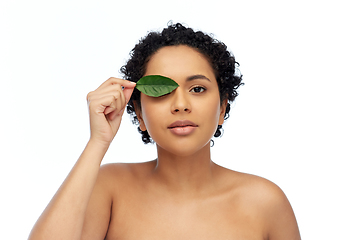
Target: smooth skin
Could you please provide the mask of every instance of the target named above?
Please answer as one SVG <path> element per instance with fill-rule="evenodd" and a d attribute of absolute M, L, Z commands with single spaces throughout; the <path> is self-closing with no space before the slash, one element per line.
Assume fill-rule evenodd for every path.
<path fill-rule="evenodd" d="M 210 155 L 210 140 L 214 133 L 218 124 L 223 124 L 226 102 L 220 102 L 218 87 L 212 67 L 204 56 L 192 48 L 185 46 L 172 46 L 162 48 L 152 56 L 147 66 L 146 75 L 158 74 L 172 78 L 179 84 L 178 88 L 170 94 L 157 98 L 141 95 L 141 106 L 137 106 L 137 114 L 142 130 L 147 130 L 157 146 L 158 159 L 149 162 L 129 164 L 119 163 L 100 166 L 102 160 L 120 125 L 123 112 L 134 88 L 134 84 L 121 79 L 111 78 L 87 96 L 89 108 L 91 135 L 90 139 L 82 154 L 68 176 L 35 225 L 28 239 L 82 239 L 107 240 L 200 239 L 299 240 L 300 236 L 294 213 L 286 197 L 279 187 L 269 181 L 259 177 L 226 169 L 212 162 Z M 196 126 L 190 133 L 183 135 L 170 130 L 167 126 L 178 120 L 191 120 Z"/>

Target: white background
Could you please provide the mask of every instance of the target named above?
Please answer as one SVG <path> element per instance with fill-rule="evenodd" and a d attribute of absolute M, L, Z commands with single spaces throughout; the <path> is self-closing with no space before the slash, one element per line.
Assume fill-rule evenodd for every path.
<path fill-rule="evenodd" d="M 131 49 L 149 30 L 161 30 L 171 20 L 184 23 L 193 28 L 209 33 L 225 43 L 241 65 L 245 85 L 239 89 L 239 95 L 224 126 L 224 137 L 215 140 L 212 155 L 214 161 L 228 168 L 261 176 L 273 181 L 283 189 L 293 206 L 303 239 L 358 239 L 359 215 L 359 150 L 360 140 L 359 93 L 360 87 L 359 66 L 360 62 L 359 9 L 355 1 L 228 1 L 100 1 L 17 1 L 0 2 L 0 124 L 0 202 L 0 239 L 26 239 L 33 225 L 81 153 L 89 136 L 86 94 L 111 76 L 119 77 L 118 70 L 125 62 Z M 144 146 L 136 129 L 128 116 L 124 116 L 123 124 L 103 162 L 136 162 L 154 159 L 156 154 L 154 145 Z"/>

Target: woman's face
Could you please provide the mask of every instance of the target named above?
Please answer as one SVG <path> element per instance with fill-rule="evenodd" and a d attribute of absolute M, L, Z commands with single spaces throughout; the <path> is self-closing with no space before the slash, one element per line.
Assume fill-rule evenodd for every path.
<path fill-rule="evenodd" d="M 150 59 L 148 63 L 145 75 L 162 75 L 171 78 L 179 84 L 178 88 L 169 94 L 159 97 L 151 97 L 141 93 L 141 110 L 137 112 L 140 123 L 141 130 L 147 130 L 149 134 L 159 147 L 174 154 L 185 156 L 192 154 L 198 151 L 209 143 L 217 128 L 217 126 L 223 124 L 226 102 L 220 105 L 220 100 L 218 87 L 214 72 L 207 59 L 200 53 L 191 47 L 180 45 L 178 46 L 170 46 L 159 49 Z"/>

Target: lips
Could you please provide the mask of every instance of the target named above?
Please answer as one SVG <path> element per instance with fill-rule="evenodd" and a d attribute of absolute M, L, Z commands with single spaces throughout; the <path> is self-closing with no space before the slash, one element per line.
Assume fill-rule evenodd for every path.
<path fill-rule="evenodd" d="M 174 122 L 167 127 L 170 129 L 180 127 L 188 127 L 186 126 L 195 127 L 199 126 L 194 123 L 188 120 L 179 120 Z"/>
<path fill-rule="evenodd" d="M 180 121 L 176 121 L 169 125 L 168 128 L 173 134 L 178 135 L 184 136 L 190 134 L 199 126 L 194 123 L 188 120 L 178 120 Z"/>

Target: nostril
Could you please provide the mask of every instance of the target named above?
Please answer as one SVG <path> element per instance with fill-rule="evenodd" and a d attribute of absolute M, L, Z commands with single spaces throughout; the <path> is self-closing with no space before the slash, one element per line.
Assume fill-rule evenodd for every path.
<path fill-rule="evenodd" d="M 189 108 L 185 108 L 181 111 L 188 112 L 190 112 L 190 109 Z M 180 112 L 180 109 L 178 108 L 176 108 L 172 111 L 175 112 Z"/>

